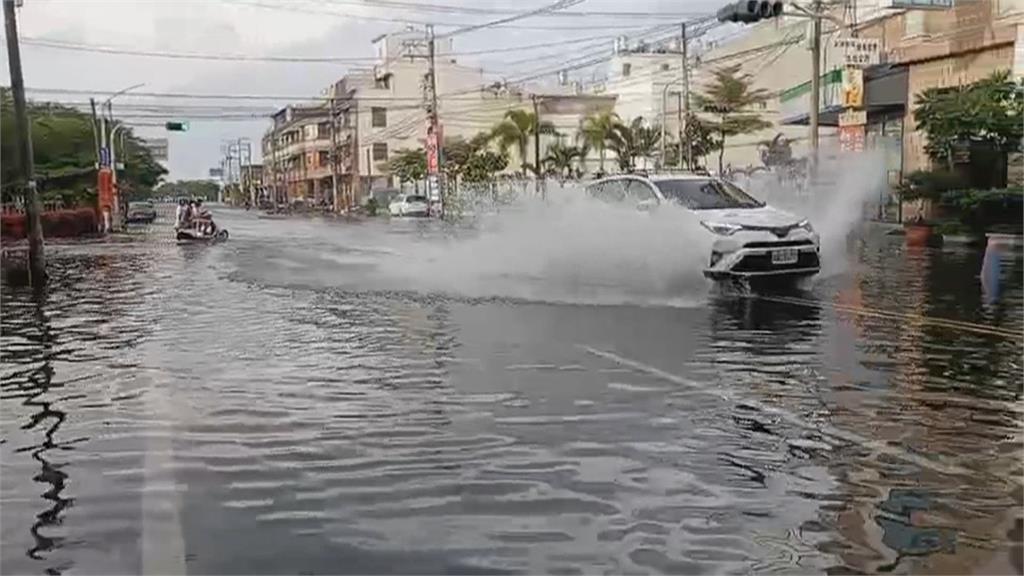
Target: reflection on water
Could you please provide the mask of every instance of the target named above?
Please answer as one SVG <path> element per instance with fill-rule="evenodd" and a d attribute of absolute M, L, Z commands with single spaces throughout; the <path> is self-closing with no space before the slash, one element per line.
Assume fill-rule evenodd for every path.
<path fill-rule="evenodd" d="M 631 305 L 598 306 L 525 300 L 435 293 L 418 287 L 360 287 L 360 275 L 379 257 L 365 246 L 431 242 L 428 232 L 390 234 L 385 227 L 362 227 L 359 250 L 330 223 L 264 220 L 229 213 L 232 242 L 210 248 L 163 243 L 159 227 L 123 245 L 57 245 L 49 251 L 56 281 L 41 300 L 17 286 L 2 286 L 2 532 L 0 571 L 11 573 L 297 573 L 482 573 L 1021 572 L 1020 434 L 1022 265 L 1019 251 L 1002 254 L 998 296 L 983 291 L 981 251 L 908 250 L 886 238 L 859 243 L 849 274 L 789 293 L 687 295 L 697 306 Z M 278 234 L 288 250 L 268 249 L 261 240 Z"/>

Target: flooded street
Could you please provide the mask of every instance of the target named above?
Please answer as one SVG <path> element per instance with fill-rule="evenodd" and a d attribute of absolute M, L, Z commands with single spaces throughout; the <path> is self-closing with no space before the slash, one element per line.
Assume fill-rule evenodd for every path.
<path fill-rule="evenodd" d="M 1022 573 L 1021 356 L 1024 264 L 1019 250 L 1006 253 L 982 286 L 983 247 L 906 248 L 901 238 L 871 233 L 841 249 L 844 265 L 800 290 L 752 294 L 714 291 L 702 278 L 663 271 L 666 262 L 702 259 L 677 245 L 651 246 L 646 267 L 600 246 L 600 234 L 580 235 L 600 249 L 525 233 L 462 242 L 418 222 L 343 223 L 261 219 L 254 213 L 219 210 L 232 240 L 212 246 L 176 245 L 166 218 L 120 242 L 48 245 L 53 282 L 39 303 L 25 287 L 2 286 L 2 522 L 0 570 L 5 573 L 305 573 Z M 556 266 L 538 266 L 523 254 L 550 253 Z"/>

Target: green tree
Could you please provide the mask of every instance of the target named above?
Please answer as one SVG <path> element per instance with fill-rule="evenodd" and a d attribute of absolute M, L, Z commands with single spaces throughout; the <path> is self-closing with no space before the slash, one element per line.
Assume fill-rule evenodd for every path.
<path fill-rule="evenodd" d="M 393 175 L 402 183 L 411 182 L 415 183 L 418 191 L 418 182 L 425 178 L 427 169 L 426 160 L 426 152 L 422 149 L 400 149 L 395 152 L 383 166 L 385 170 Z"/>
<path fill-rule="evenodd" d="M 574 173 L 574 164 L 584 156 L 584 152 L 580 147 L 574 146 L 568 146 L 560 143 L 556 143 L 548 148 L 544 162 L 548 169 L 558 175 L 559 177 L 572 178 Z"/>
<path fill-rule="evenodd" d="M 166 182 L 157 187 L 154 192 L 157 195 L 162 196 L 194 198 L 198 198 L 211 202 L 217 200 L 220 187 L 217 182 L 210 180 L 179 180 L 174 182 Z"/>
<path fill-rule="evenodd" d="M 739 74 L 740 66 L 736 65 L 713 71 L 713 81 L 705 87 L 704 93 L 696 95 L 697 104 L 703 111 L 716 116 L 716 121 L 712 124 L 713 130 L 717 133 L 720 145 L 718 162 L 720 173 L 724 170 L 724 150 L 727 137 L 754 132 L 770 127 L 771 123 L 763 119 L 755 112 L 751 112 L 750 108 L 765 103 L 770 96 L 766 90 L 752 88 L 752 80 L 749 74 Z"/>
<path fill-rule="evenodd" d="M 611 135 L 608 139 L 607 147 L 617 154 L 620 170 L 630 172 L 634 171 L 637 158 L 649 158 L 654 156 L 660 141 L 660 130 L 655 127 L 646 125 L 643 117 L 636 117 L 628 124 L 616 123 L 613 127 Z"/>
<path fill-rule="evenodd" d="M 598 150 L 600 159 L 599 170 L 603 173 L 605 169 L 605 153 L 609 140 L 614 136 L 615 126 L 621 123 L 618 115 L 610 111 L 606 111 L 591 115 L 585 118 L 581 127 L 582 140 L 586 149 L 594 148 Z"/>
<path fill-rule="evenodd" d="M 496 174 L 506 169 L 508 165 L 508 156 L 502 153 L 497 153 L 490 150 L 482 150 L 473 155 L 467 163 L 462 176 L 463 181 L 468 182 L 477 183 L 488 182 L 494 179 Z"/>
<path fill-rule="evenodd" d="M 523 175 L 532 170 L 536 175 L 538 170 L 528 160 L 527 151 L 530 140 L 537 134 L 558 134 L 554 126 L 550 121 L 539 121 L 534 113 L 525 110 L 517 109 L 506 112 L 504 120 L 495 127 L 492 132 L 492 137 L 497 143 L 501 152 L 506 153 L 508 149 L 515 146 Z"/>
<path fill-rule="evenodd" d="M 28 102 L 27 109 L 30 122 L 37 182 L 44 198 L 59 196 L 67 203 L 87 202 L 95 194 L 82 191 L 96 186 L 96 145 L 91 117 L 77 110 L 57 104 L 44 102 Z M 124 150 L 118 157 L 126 167 L 119 174 L 119 185 L 127 195 L 147 196 L 167 172 L 154 158 L 130 130 L 125 133 Z M 5 159 L 0 165 L 0 180 L 4 185 L 4 196 L 6 199 L 15 188 L 9 184 L 25 180 L 18 163 L 13 161 L 17 153 L 13 116 L 13 100 L 9 89 L 0 89 L 0 158 Z"/>
<path fill-rule="evenodd" d="M 952 171 L 955 147 L 960 144 L 983 143 L 1002 153 L 1020 150 L 1021 142 L 1024 137 L 1024 82 L 1014 81 L 1008 71 L 999 71 L 986 78 L 971 84 L 946 88 L 930 88 L 917 95 L 915 99 L 914 117 L 918 128 L 927 134 L 926 151 L 933 160 L 944 163 Z"/>

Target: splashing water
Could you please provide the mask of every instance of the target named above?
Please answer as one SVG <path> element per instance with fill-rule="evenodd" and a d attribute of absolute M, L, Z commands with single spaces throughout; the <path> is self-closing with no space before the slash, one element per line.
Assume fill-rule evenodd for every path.
<path fill-rule="evenodd" d="M 819 277 L 828 277 L 843 273 L 851 263 L 847 243 L 848 238 L 864 220 L 866 205 L 879 199 L 887 187 L 885 158 L 882 151 L 866 151 L 857 153 L 822 150 L 816 181 L 804 186 L 782 181 L 773 174 L 757 175 L 740 184 L 755 196 L 776 207 L 809 219 L 819 234 L 821 241 L 822 270 Z"/>
<path fill-rule="evenodd" d="M 380 271 L 393 282 L 418 290 L 445 292 L 477 297 L 496 296 L 548 301 L 611 304 L 626 303 L 693 304 L 706 294 L 708 284 L 700 273 L 710 251 L 711 240 L 697 225 L 692 214 L 671 205 L 647 214 L 625 206 L 608 205 L 587 198 L 577 186 L 552 191 L 547 201 L 526 198 L 501 211 L 480 217 L 472 234 L 404 247 L 391 245 L 392 256 L 383 260 Z"/>
<path fill-rule="evenodd" d="M 315 267 L 306 271 L 300 263 L 311 255 L 290 252 L 277 262 L 290 279 L 357 290 L 396 291 L 475 298 L 507 298 L 558 303 L 693 306 L 703 303 L 713 291 L 702 275 L 714 239 L 699 226 L 699 216 L 670 203 L 648 213 L 623 205 L 610 205 L 590 199 L 578 185 L 552 186 L 545 201 L 531 195 L 510 203 L 485 203 L 474 208 L 475 217 L 456 227 L 441 228 L 436 221 L 382 221 L 367 226 L 311 231 L 320 249 Z M 823 276 L 838 274 L 847 268 L 846 238 L 862 219 L 864 202 L 876 198 L 884 181 L 881 157 L 872 154 L 848 155 L 823 159 L 817 185 L 802 188 L 769 175 L 739 183 L 774 206 L 811 219 L 822 238 Z"/>

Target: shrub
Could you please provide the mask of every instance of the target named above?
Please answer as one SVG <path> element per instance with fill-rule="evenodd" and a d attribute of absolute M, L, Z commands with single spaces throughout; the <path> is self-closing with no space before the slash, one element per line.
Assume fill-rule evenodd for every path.
<path fill-rule="evenodd" d="M 1019 232 L 1024 226 L 1024 191 L 1017 189 L 996 189 L 986 190 L 967 189 L 945 191 L 939 198 L 939 203 L 961 222 L 972 230 L 979 232 L 996 228 Z"/>
<path fill-rule="evenodd" d="M 964 189 L 967 185 L 965 178 L 960 174 L 946 170 L 917 170 L 907 175 L 904 181 L 899 188 L 900 198 L 905 201 L 921 199 L 939 200 L 943 194 L 953 190 Z"/>

